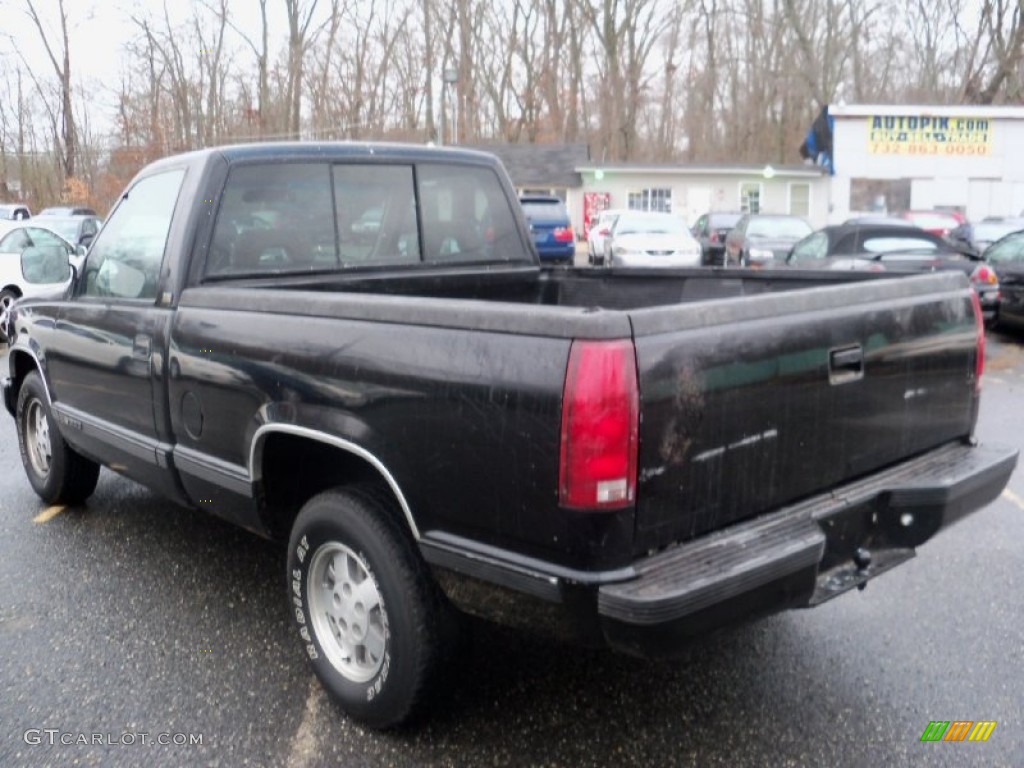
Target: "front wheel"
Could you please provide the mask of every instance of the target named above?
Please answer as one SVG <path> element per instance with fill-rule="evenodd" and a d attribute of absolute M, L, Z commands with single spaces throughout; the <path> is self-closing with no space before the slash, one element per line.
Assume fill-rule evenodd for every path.
<path fill-rule="evenodd" d="M 31 485 L 43 500 L 51 504 L 61 503 L 74 505 L 85 501 L 95 489 L 99 474 L 99 465 L 79 454 L 64 441 L 54 419 L 45 387 L 38 372 L 34 371 L 27 375 L 20 388 L 16 408 L 16 424 L 22 462 Z"/>
<path fill-rule="evenodd" d="M 392 515 L 391 503 L 364 487 L 334 489 L 317 495 L 304 506 L 293 525 L 288 552 L 288 593 L 301 642 L 320 682 L 349 715 L 371 727 L 386 728 L 404 723 L 415 714 L 440 663 L 444 600 L 410 537 L 402 531 Z"/>

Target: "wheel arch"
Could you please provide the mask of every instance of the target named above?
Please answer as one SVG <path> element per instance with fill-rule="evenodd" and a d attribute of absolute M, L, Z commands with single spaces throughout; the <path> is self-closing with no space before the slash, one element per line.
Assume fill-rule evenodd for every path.
<path fill-rule="evenodd" d="M 376 488 L 379 494 L 386 494 L 393 503 L 395 521 L 418 542 L 420 533 L 406 496 L 392 473 L 380 459 L 362 446 L 343 438 L 311 428 L 290 424 L 265 424 L 257 430 L 251 442 L 249 460 L 249 474 L 263 499 L 262 512 L 267 529 L 274 538 L 287 538 L 291 525 L 303 504 L 318 493 L 336 486 L 355 483 L 368 484 Z"/>
<path fill-rule="evenodd" d="M 38 372 L 47 396 L 48 403 L 52 404 L 53 400 L 48 380 L 41 362 L 32 351 L 21 347 L 11 349 L 9 355 L 12 387 L 11 392 L 12 402 L 16 402 L 22 384 L 27 376 L 33 371 Z"/>

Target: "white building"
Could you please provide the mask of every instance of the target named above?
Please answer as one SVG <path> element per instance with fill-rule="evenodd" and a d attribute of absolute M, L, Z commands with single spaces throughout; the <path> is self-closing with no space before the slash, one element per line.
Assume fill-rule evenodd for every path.
<path fill-rule="evenodd" d="M 824 226 L 828 217 L 829 178 L 821 168 L 810 165 L 727 164 L 669 164 L 601 163 L 592 161 L 575 167 L 583 182 L 580 187 L 568 190 L 567 205 L 578 232 L 584 232 L 584 222 L 596 203 L 597 208 L 627 208 L 670 212 L 692 225 L 699 216 L 710 211 L 728 211 L 794 214 L 805 218 L 816 227 Z"/>
<path fill-rule="evenodd" d="M 833 120 L 834 174 L 831 178 L 829 222 L 843 221 L 851 212 L 939 208 L 961 211 L 972 221 L 995 215 L 1020 215 L 1024 208 L 1024 107 L 988 106 L 842 105 L 828 107 Z"/>

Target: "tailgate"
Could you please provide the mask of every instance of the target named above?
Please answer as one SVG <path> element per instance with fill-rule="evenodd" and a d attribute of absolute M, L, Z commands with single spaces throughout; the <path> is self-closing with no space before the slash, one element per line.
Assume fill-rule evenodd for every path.
<path fill-rule="evenodd" d="M 637 552 L 681 541 L 825 490 L 972 432 L 977 406 L 976 382 L 977 332 L 968 283 L 960 274 L 940 274 L 856 283 L 632 312 L 642 401 L 637 499 Z"/>

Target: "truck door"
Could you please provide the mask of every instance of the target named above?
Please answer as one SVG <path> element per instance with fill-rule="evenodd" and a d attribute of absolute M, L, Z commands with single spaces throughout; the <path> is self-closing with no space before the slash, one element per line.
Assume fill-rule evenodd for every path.
<path fill-rule="evenodd" d="M 154 173 L 137 181 L 126 193 L 89 251 L 73 297 L 62 304 L 57 321 L 59 331 L 49 340 L 47 360 L 55 412 L 69 441 L 87 455 L 96 455 L 118 471 L 173 495 L 173 483 L 157 431 L 155 404 L 163 391 L 159 388 L 164 368 L 163 346 L 172 311 L 161 294 L 161 278 L 168 235 L 185 172 L 183 168 Z"/>

